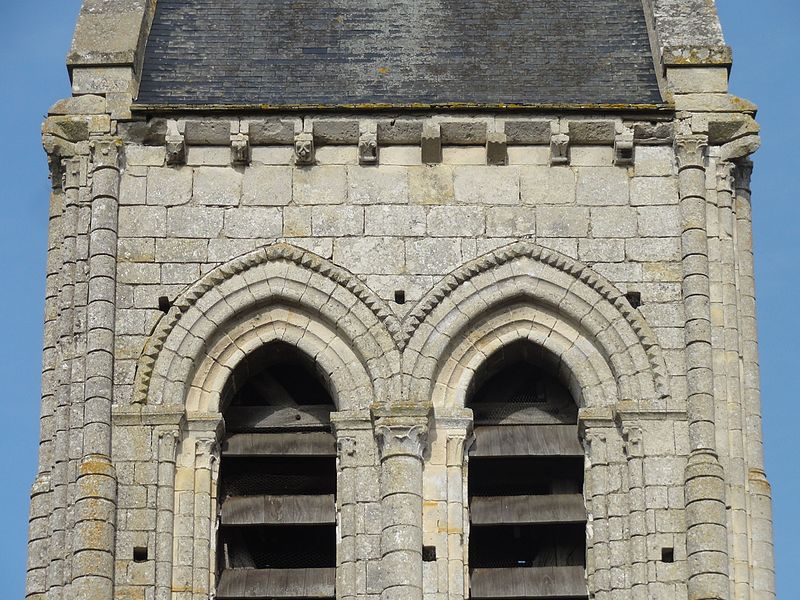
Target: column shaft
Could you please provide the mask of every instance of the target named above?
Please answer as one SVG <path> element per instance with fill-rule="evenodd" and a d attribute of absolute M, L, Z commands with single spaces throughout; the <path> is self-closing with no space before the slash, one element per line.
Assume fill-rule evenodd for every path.
<path fill-rule="evenodd" d="M 687 408 L 690 452 L 686 469 L 686 507 L 688 578 L 689 600 L 721 600 L 729 598 L 728 560 L 724 476 L 716 451 L 716 435 L 711 334 L 710 301 L 705 186 L 705 138 L 697 135 L 680 135 L 675 144 L 679 167 L 679 182 L 682 236 L 683 288 L 687 375 Z"/>
<path fill-rule="evenodd" d="M 380 447 L 382 528 L 381 539 L 381 568 L 383 580 L 381 600 L 422 600 L 422 479 L 423 471 L 422 456 L 427 437 L 429 407 L 397 404 L 383 406 L 375 410 L 375 433 Z"/>

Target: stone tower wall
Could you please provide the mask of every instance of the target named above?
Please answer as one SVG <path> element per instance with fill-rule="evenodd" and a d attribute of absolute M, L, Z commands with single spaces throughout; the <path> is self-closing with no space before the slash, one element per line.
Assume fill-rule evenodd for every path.
<path fill-rule="evenodd" d="M 536 344 L 580 405 L 579 424 L 586 455 L 587 583 L 593 598 L 774 598 L 769 486 L 763 472 L 755 324 L 748 157 L 758 146 L 755 107 L 726 93 L 730 55 L 708 3 L 697 1 L 705 25 L 689 24 L 683 4 L 655 1 L 648 9 L 669 105 L 632 111 L 610 107 L 526 112 L 397 114 L 299 113 L 209 116 L 179 109 L 153 114 L 130 111 L 150 5 L 131 1 L 96 5 L 86 1 L 70 58 L 75 96 L 53 106 L 43 130 L 52 176 L 40 463 L 32 494 L 27 597 L 38 599 L 200 599 L 212 593 L 219 442 L 225 427 L 219 410 L 225 384 L 238 363 L 259 346 L 277 339 L 295 346 L 322 366 L 338 408 L 332 419 L 338 447 L 338 598 L 454 600 L 468 596 L 465 444 L 469 444 L 471 413 L 463 407 L 470 379 L 488 355 L 521 338 Z M 96 29 L 124 22 L 135 24 L 111 53 Z M 436 561 L 423 563 L 419 543 L 436 548 Z M 147 560 L 134 560 L 134 549 L 146 549 Z M 674 549 L 675 562 L 661 560 L 667 548 Z"/>

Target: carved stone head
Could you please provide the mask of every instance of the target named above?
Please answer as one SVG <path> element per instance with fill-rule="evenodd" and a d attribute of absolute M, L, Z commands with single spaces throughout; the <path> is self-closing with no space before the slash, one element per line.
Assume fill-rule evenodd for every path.
<path fill-rule="evenodd" d="M 315 157 L 314 142 L 313 135 L 309 133 L 300 133 L 295 138 L 295 155 L 296 163 L 302 165 L 309 165 L 314 163 Z"/>

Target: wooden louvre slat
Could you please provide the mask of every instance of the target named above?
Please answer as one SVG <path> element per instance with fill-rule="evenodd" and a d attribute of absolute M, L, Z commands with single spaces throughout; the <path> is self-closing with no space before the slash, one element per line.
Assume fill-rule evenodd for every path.
<path fill-rule="evenodd" d="M 233 434 L 223 443 L 222 452 L 224 456 L 336 456 L 336 449 L 335 436 L 327 432 L 295 432 L 291 433 L 251 433 Z"/>
<path fill-rule="evenodd" d="M 475 525 L 497 525 L 582 522 L 586 521 L 586 513 L 582 494 L 553 494 L 549 495 L 474 497 L 470 500 L 469 512 L 471 523 Z"/>
<path fill-rule="evenodd" d="M 335 568 L 308 568 L 306 569 L 228 569 L 222 572 L 216 596 L 217 600 L 257 598 L 335 598 Z"/>
<path fill-rule="evenodd" d="M 537 426 L 515 425 L 511 426 L 483 426 L 475 428 L 475 443 L 470 447 L 469 456 L 476 457 L 527 456 L 566 456 L 579 457 L 584 455 L 583 449 L 579 441 L 576 425 L 559 425 Z"/>
<path fill-rule="evenodd" d="M 241 526 L 246 525 L 261 525 L 330 524 L 335 523 L 335 500 L 333 495 L 260 495 L 258 496 L 234 497 L 227 497 L 221 506 L 221 521 L 223 525 Z"/>
<path fill-rule="evenodd" d="M 233 406 L 227 409 L 225 416 L 226 429 L 230 432 L 245 431 L 267 431 L 279 429 L 317 429 L 330 426 L 330 414 L 333 408 L 329 405 L 302 405 L 298 406 Z"/>
<path fill-rule="evenodd" d="M 470 577 L 471 598 L 478 599 L 521 598 L 574 598 L 587 596 L 587 587 L 584 566 L 567 566 L 561 567 L 474 569 Z"/>

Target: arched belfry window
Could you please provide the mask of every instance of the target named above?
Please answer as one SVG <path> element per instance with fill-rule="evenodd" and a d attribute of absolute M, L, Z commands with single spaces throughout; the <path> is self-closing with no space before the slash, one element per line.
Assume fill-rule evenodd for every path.
<path fill-rule="evenodd" d="M 330 425 L 330 414 L 334 407 L 330 394 L 311 361 L 290 346 L 275 343 L 247 358 L 232 375 L 226 392 L 227 406 L 224 410 L 225 436 L 222 445 L 218 492 L 217 570 L 218 582 L 216 598 L 223 600 L 290 598 L 334 598 L 336 555 L 336 462 L 335 442 Z"/>
<path fill-rule="evenodd" d="M 469 541 L 470 597 L 475 599 L 586 598 L 586 513 L 583 495 L 584 457 L 577 430 L 577 407 L 569 392 L 540 360 L 541 355 L 533 345 L 517 343 L 489 358 L 473 379 L 467 406 L 473 410 L 475 439 L 469 450 L 468 482 L 470 529 Z"/>

